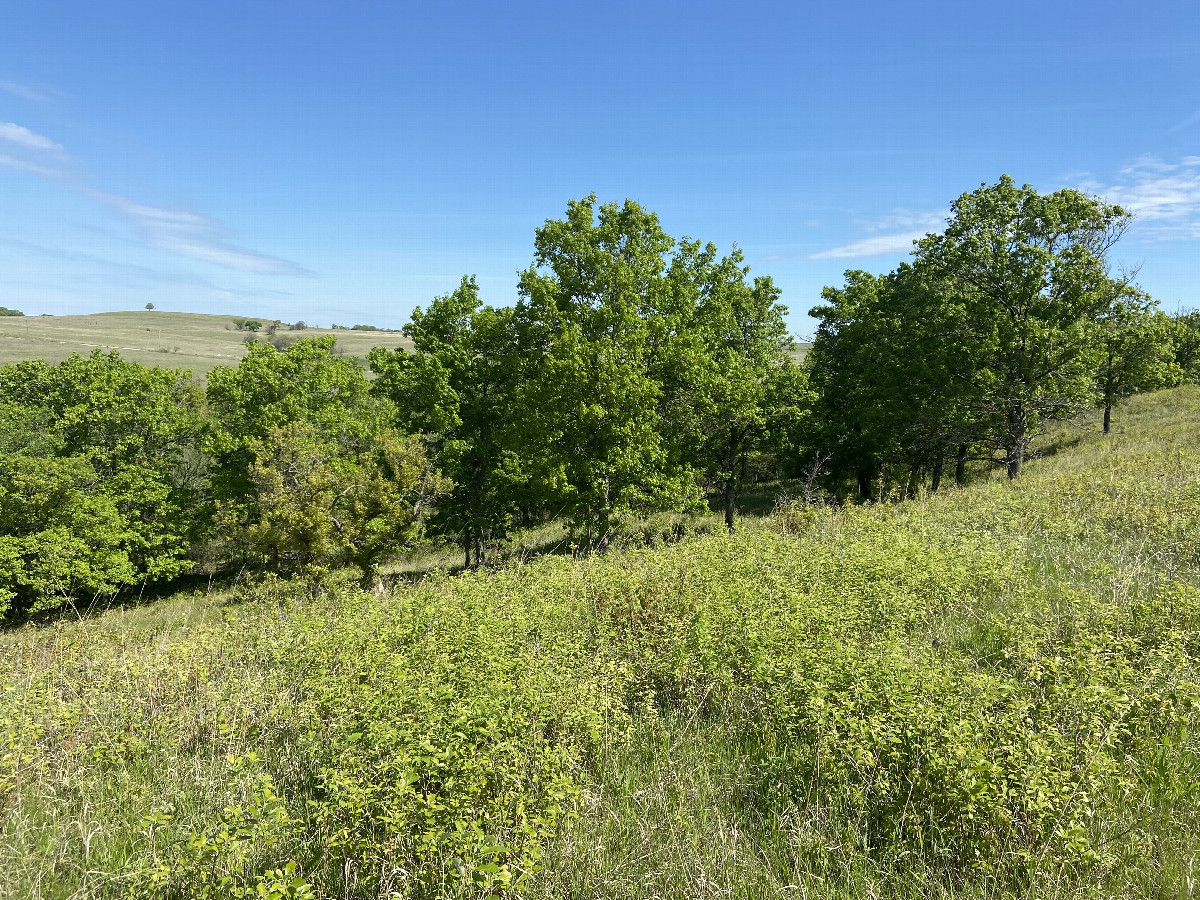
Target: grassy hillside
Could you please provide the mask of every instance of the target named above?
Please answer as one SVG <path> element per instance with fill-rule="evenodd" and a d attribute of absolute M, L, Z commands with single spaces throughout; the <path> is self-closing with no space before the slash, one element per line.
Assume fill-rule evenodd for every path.
<path fill-rule="evenodd" d="M 217 365 L 236 364 L 244 354 L 244 341 L 250 334 L 233 329 L 233 317 L 201 314 L 154 311 L 130 311 L 77 316 L 0 317 L 0 365 L 28 359 L 43 359 L 54 364 L 75 353 L 87 356 L 94 348 L 117 349 L 122 356 L 143 364 L 190 369 L 200 377 Z M 372 346 L 409 346 L 407 341 L 400 333 L 336 330 L 311 328 L 297 332 L 280 331 L 287 338 L 335 334 L 341 347 L 349 354 L 364 356 Z"/>
<path fill-rule="evenodd" d="M 0 634 L 0 897 L 438 897 L 1193 897 L 1200 830 L 1200 389 L 1187 388 L 1133 399 L 1119 410 L 1117 435 L 1058 435 L 1061 452 L 1030 464 L 1021 484 L 995 479 L 905 504 L 835 509 L 789 508 L 738 533 L 581 561 L 554 558 L 463 577 L 434 576 L 378 596 L 333 583 L 319 587 L 269 580 L 221 597 L 199 594 Z"/>

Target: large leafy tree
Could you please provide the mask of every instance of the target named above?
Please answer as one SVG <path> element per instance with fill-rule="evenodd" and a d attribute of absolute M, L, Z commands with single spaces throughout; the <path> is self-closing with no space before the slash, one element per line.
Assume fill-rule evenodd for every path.
<path fill-rule="evenodd" d="M 55 469 L 79 489 L 107 500 L 120 518 L 120 551 L 126 554 L 136 579 L 154 580 L 172 577 L 189 569 L 188 551 L 205 527 L 206 472 L 199 446 L 205 425 L 202 394 L 187 371 L 146 367 L 97 350 L 89 358 L 75 355 L 54 366 L 36 360 L 0 368 L 0 395 L 16 406 L 35 412 L 45 424 L 45 438 L 20 451 L 21 455 L 76 460 L 68 466 Z M 93 475 L 83 479 L 84 465 Z"/>
<path fill-rule="evenodd" d="M 974 347 L 961 330 L 963 306 L 920 268 L 903 263 L 896 271 L 879 277 L 860 271 L 847 271 L 844 287 L 823 290 L 824 303 L 809 313 L 821 323 L 806 364 L 818 394 L 819 444 L 830 453 L 835 476 L 856 476 L 862 497 L 874 497 L 876 483 L 899 484 L 909 495 L 925 477 L 935 491 L 939 487 L 946 464 L 953 456 L 955 480 L 961 482 L 971 447 L 986 436 L 986 425 L 976 414 L 981 402 Z"/>
<path fill-rule="evenodd" d="M 52 419 L 39 407 L 0 401 L 0 621 L 13 613 L 27 613 L 52 608 L 81 596 L 110 594 L 135 580 L 139 574 L 129 556 L 130 528 L 113 499 L 97 490 L 98 476 L 86 457 L 65 455 L 61 439 L 54 432 Z"/>
<path fill-rule="evenodd" d="M 961 196 L 954 202 L 948 228 L 941 234 L 930 235 L 918 243 L 916 263 L 960 311 L 952 334 L 960 344 L 974 349 L 975 419 L 988 423 L 991 436 L 1004 451 L 1006 470 L 1011 478 L 1019 477 L 1032 438 L 1042 421 L 1071 415 L 1093 401 L 1099 349 L 1096 330 L 1114 301 L 1105 255 L 1122 234 L 1131 218 L 1122 208 L 1068 188 L 1044 195 L 1027 185 L 1019 187 L 1006 175 L 997 182 Z"/>
<path fill-rule="evenodd" d="M 244 550 L 276 567 L 354 563 L 369 581 L 381 556 L 411 546 L 433 499 L 444 487 L 419 443 L 395 431 L 385 402 L 372 396 L 367 376 L 354 361 L 338 356 L 333 336 L 300 340 L 282 352 L 270 344 L 254 342 L 238 367 L 218 367 L 209 376 L 208 398 L 215 422 L 210 443 L 218 461 L 214 480 L 226 530 Z"/>
<path fill-rule="evenodd" d="M 825 304 L 813 308 L 809 314 L 820 323 L 813 344 L 804 361 L 810 384 L 815 393 L 815 425 L 811 438 L 815 451 L 830 454 L 834 478 L 853 477 L 862 499 L 871 499 L 875 482 L 887 453 L 888 434 L 876 426 L 875 408 L 882 398 L 875 380 L 874 353 L 878 338 L 879 324 L 874 313 L 885 279 L 860 270 L 845 272 L 845 285 L 841 288 L 826 287 L 821 294 Z"/>
<path fill-rule="evenodd" d="M 530 467 L 548 500 L 570 519 L 589 549 L 607 541 L 618 518 L 626 511 L 689 505 L 699 497 L 693 473 L 671 457 L 660 414 L 662 386 L 651 374 L 651 311 L 660 306 L 666 285 L 667 255 L 675 244 L 654 215 L 633 202 L 596 206 L 595 195 L 568 204 L 565 219 L 547 221 L 535 234 L 535 264 L 522 273 L 515 319 L 523 367 L 518 395 L 518 415 Z"/>
<path fill-rule="evenodd" d="M 311 422 L 330 433 L 370 429 L 379 412 L 369 403 L 369 380 L 355 362 L 337 354 L 335 336 L 303 338 L 281 351 L 267 342 L 253 341 L 238 366 L 217 366 L 208 376 L 207 397 L 214 424 L 208 444 L 217 461 L 213 487 L 219 499 L 238 499 L 254 493 L 248 476 L 254 461 L 255 446 L 264 443 L 272 429 L 300 420 Z"/>
<path fill-rule="evenodd" d="M 1182 378 L 1191 382 L 1200 382 L 1200 311 L 1194 310 L 1187 312 L 1181 312 L 1172 317 L 1172 337 L 1174 349 L 1174 360 Z"/>
<path fill-rule="evenodd" d="M 750 469 L 802 426 L 804 379 L 789 355 L 791 343 L 784 319 L 787 310 L 779 301 L 780 293 L 768 276 L 751 281 L 740 250 L 719 258 L 715 246 L 685 239 L 680 243 L 667 272 L 668 294 L 652 323 L 654 347 L 650 370 L 661 387 L 662 418 L 669 446 L 676 448 L 676 458 L 691 466 L 722 494 L 726 526 L 733 530 L 739 493 Z"/>
<path fill-rule="evenodd" d="M 1101 320 L 1099 332 L 1100 354 L 1097 372 L 1098 401 L 1103 408 L 1103 433 L 1110 433 L 1112 408 L 1119 401 L 1135 393 L 1156 389 L 1177 380 L 1181 374 L 1175 359 L 1175 324 L 1157 308 L 1158 304 L 1144 292 L 1131 286 L 1115 285 L 1116 298 Z"/>
<path fill-rule="evenodd" d="M 519 439 L 512 429 L 519 363 L 512 310 L 481 306 L 476 279 L 464 276 L 457 290 L 434 300 L 427 310 L 416 309 L 404 332 L 413 340 L 413 350 L 376 348 L 370 355 L 371 368 L 377 375 L 372 391 L 392 401 L 402 429 L 424 435 L 442 473 L 454 484 L 431 518 L 432 529 L 461 543 L 467 567 L 484 563 L 487 546 L 506 536 L 519 509 L 524 478 Z"/>

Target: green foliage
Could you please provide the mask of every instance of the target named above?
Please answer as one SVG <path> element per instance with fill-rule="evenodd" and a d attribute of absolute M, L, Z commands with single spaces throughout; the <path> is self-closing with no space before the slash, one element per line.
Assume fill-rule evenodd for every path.
<path fill-rule="evenodd" d="M 944 232 L 927 236 L 916 249 L 916 264 L 957 309 L 949 324 L 958 345 L 970 348 L 973 385 L 972 416 L 987 426 L 994 442 L 1004 450 L 1009 477 L 1019 476 L 1030 440 L 1042 421 L 1070 416 L 1093 401 L 1097 358 L 1096 327 L 1115 299 L 1104 256 L 1126 228 L 1131 217 L 1121 208 L 1067 188 L 1044 196 L 1028 185 L 1019 187 L 1006 175 L 998 182 L 961 196 L 952 204 L 950 221 Z"/>
<path fill-rule="evenodd" d="M 600 205 L 593 196 L 569 203 L 564 220 L 548 220 L 536 233 L 534 266 L 522 273 L 516 319 L 523 364 L 517 415 L 529 452 L 529 467 L 547 496 L 581 530 L 586 548 L 606 544 L 618 519 L 632 511 L 684 506 L 698 495 L 690 471 L 670 459 L 659 407 L 663 386 L 651 376 L 651 311 L 666 297 L 666 255 L 674 243 L 654 215 L 633 202 Z"/>
<path fill-rule="evenodd" d="M 23 312 L 19 310 L 0 306 L 0 316 L 24 316 Z"/>
<path fill-rule="evenodd" d="M 1176 348 L 1174 323 L 1163 313 L 1155 309 L 1158 303 L 1139 290 L 1126 287 L 1100 321 L 1100 363 L 1097 375 L 1100 403 L 1104 409 L 1103 431 L 1107 434 L 1110 428 L 1111 410 L 1118 401 L 1135 393 L 1149 391 L 1180 380 L 1181 373 L 1175 362 Z"/>
<path fill-rule="evenodd" d="M 816 398 L 817 430 L 811 442 L 815 452 L 831 456 L 834 481 L 853 478 L 863 499 L 875 499 L 881 494 L 880 485 L 902 481 L 910 494 L 917 474 L 928 471 L 936 489 L 947 457 L 962 453 L 982 437 L 982 425 L 970 412 L 979 389 L 973 372 L 972 350 L 955 334 L 958 309 L 914 267 L 903 265 L 890 275 L 876 277 L 861 271 L 847 271 L 845 288 L 826 288 L 822 294 L 825 303 L 809 313 L 821 322 L 813 347 L 804 363 Z"/>
<path fill-rule="evenodd" d="M 779 301 L 780 293 L 769 277 L 758 277 L 749 285 L 740 250 L 718 260 L 716 246 L 686 239 L 679 244 L 666 275 L 667 291 L 649 324 L 652 332 L 651 374 L 661 388 L 662 429 L 674 458 L 703 474 L 705 481 L 723 494 L 727 527 L 733 528 L 738 493 L 750 470 L 766 465 L 772 453 L 795 441 L 805 419 L 807 395 L 804 375 L 787 354 L 791 343 L 784 320 L 786 309 Z"/>
<path fill-rule="evenodd" d="M 256 341 L 248 346 L 248 354 L 237 367 L 216 367 L 208 378 L 207 397 L 216 426 L 211 439 L 211 449 L 220 462 L 216 477 L 218 497 L 237 497 L 249 493 L 248 477 L 253 458 L 253 445 L 262 445 L 271 429 L 300 420 L 310 421 L 328 433 L 362 429 L 370 425 L 362 421 L 370 384 L 358 366 L 334 354 L 335 337 L 304 338 L 280 350 L 268 343 Z"/>
<path fill-rule="evenodd" d="M 505 539 L 517 514 L 524 478 L 522 455 L 529 453 L 524 440 L 513 428 L 520 360 L 514 335 L 512 311 L 481 307 L 475 279 L 464 277 L 456 292 L 435 299 L 426 312 L 417 307 L 404 331 L 413 341 L 413 351 L 375 349 L 370 356 L 371 369 L 377 376 L 372 391 L 391 400 L 402 428 L 425 436 L 442 473 L 453 482 L 453 488 L 440 502 L 430 521 L 435 532 L 462 545 L 468 566 L 483 564 L 487 546 Z"/>
<path fill-rule="evenodd" d="M 75 593 L 108 593 L 135 580 L 164 580 L 191 568 L 188 553 L 205 528 L 203 469 L 198 447 L 204 424 L 200 396 L 184 371 L 143 367 L 97 350 L 87 359 L 75 355 L 55 367 L 36 361 L 0 368 L 0 394 L 8 399 L 3 412 L 8 431 L 0 447 L 0 466 L 5 467 L 9 480 L 3 501 L 10 584 L 24 583 L 18 605 L 26 610 L 54 606 Z"/>
<path fill-rule="evenodd" d="M 1200 311 L 1189 311 L 1172 317 L 1175 363 L 1184 379 L 1194 383 L 1200 382 Z"/>
<path fill-rule="evenodd" d="M 79 596 L 108 595 L 136 579 L 138 572 L 128 556 L 128 526 L 112 499 L 92 490 L 96 474 L 83 458 L 38 457 L 14 454 L 0 456 L 0 620 L 13 608 L 26 614 L 54 608 Z"/>
<path fill-rule="evenodd" d="M 358 365 L 336 355 L 334 337 L 300 339 L 281 351 L 267 343 L 255 343 L 238 368 L 220 367 L 209 376 L 208 400 L 216 422 L 209 444 L 218 461 L 213 477 L 214 492 L 221 502 L 221 528 L 232 545 L 225 553 L 244 551 L 277 567 L 357 565 L 370 580 L 382 555 L 412 546 L 432 500 L 446 490 L 445 482 L 431 468 L 420 445 L 387 427 L 387 410 L 369 395 L 369 383 Z"/>
<path fill-rule="evenodd" d="M 379 429 L 359 438 L 343 432 L 336 441 L 321 433 L 310 422 L 296 421 L 270 429 L 265 440 L 254 447 L 255 460 L 249 473 L 255 496 L 245 520 L 245 539 L 250 549 L 279 568 L 285 563 L 292 569 L 346 565 L 358 566 L 367 582 L 374 578 L 377 563 L 385 554 L 412 546 L 420 536 L 424 511 L 448 486 L 431 468 L 419 442 L 388 429 Z"/>
<path fill-rule="evenodd" d="M 1126 435 L 1084 437 L 1076 449 L 1030 466 L 1020 486 L 998 479 L 906 504 L 785 508 L 763 528 L 706 534 L 668 547 L 575 560 L 560 558 L 397 588 L 383 597 L 332 583 L 315 596 L 306 584 L 268 577 L 225 600 L 190 599 L 77 624 L 11 632 L 0 641 L 0 872 L 20 896 L 53 896 L 616 896 L 779 895 L 802 883 L 811 896 L 1154 897 L 1186 893 L 1200 810 L 1192 782 L 1200 773 L 1200 589 L 1200 465 L 1195 388 L 1128 402 Z"/>

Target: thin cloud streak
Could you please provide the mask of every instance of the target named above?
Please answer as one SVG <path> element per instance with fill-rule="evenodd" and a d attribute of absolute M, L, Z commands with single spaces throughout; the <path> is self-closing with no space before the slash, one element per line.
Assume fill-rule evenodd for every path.
<path fill-rule="evenodd" d="M 63 156 L 66 152 L 61 145 L 46 137 L 17 124 L 9 122 L 0 122 L 0 141 L 5 141 L 27 149 L 51 153 L 57 156 Z"/>
<path fill-rule="evenodd" d="M 9 80 L 0 80 L 0 89 L 8 93 L 26 100 L 37 102 L 43 102 L 49 99 L 48 92 L 33 87 L 29 85 Z"/>
<path fill-rule="evenodd" d="M 929 231 L 923 230 L 887 235 L 879 235 L 807 255 L 805 259 L 814 260 L 864 258 L 891 254 L 912 249 L 913 242 L 924 237 Z"/>
<path fill-rule="evenodd" d="M 56 179 L 61 177 L 62 173 L 58 170 L 17 159 L 6 154 L 0 154 L 0 166 L 18 171 L 25 172 L 49 179 Z"/>
<path fill-rule="evenodd" d="M 58 170 L 0 153 L 0 166 L 38 176 L 104 204 L 136 228 L 148 244 L 184 257 L 247 273 L 313 278 L 313 273 L 292 262 L 228 243 L 226 229 L 213 219 L 189 211 L 150 206 L 117 194 L 78 184 Z M 0 140 L 34 152 L 66 160 L 65 149 L 52 140 L 14 123 L 0 122 Z"/>
<path fill-rule="evenodd" d="M 87 252 L 48 246 L 28 241 L 0 236 L 0 254 L 6 248 L 17 250 L 23 255 L 34 254 L 58 261 L 97 268 L 104 272 L 105 283 L 112 283 L 114 275 L 143 281 L 150 284 L 164 284 L 205 288 L 227 296 L 243 298 L 256 298 L 265 294 L 284 297 L 294 296 L 289 292 L 275 291 L 245 291 L 232 289 L 213 282 L 207 278 L 192 273 L 163 271 L 139 264 L 121 261 Z"/>
<path fill-rule="evenodd" d="M 214 220 L 188 211 L 149 206 L 109 192 L 82 188 L 83 193 L 107 205 L 137 229 L 149 244 L 191 259 L 212 263 L 226 268 L 247 273 L 312 277 L 313 273 L 289 261 L 226 243 L 224 229 Z"/>
<path fill-rule="evenodd" d="M 1166 134 L 1173 134 L 1190 126 L 1200 122 L 1200 109 L 1184 120 L 1167 130 Z"/>
<path fill-rule="evenodd" d="M 1147 156 L 1120 170 L 1116 184 L 1104 185 L 1094 181 L 1085 182 L 1084 189 L 1104 197 L 1107 201 L 1121 205 L 1133 213 L 1136 232 L 1143 239 L 1156 241 L 1189 240 L 1200 238 L 1200 157 L 1183 157 L 1178 164 L 1172 164 L 1152 156 Z"/>
<path fill-rule="evenodd" d="M 906 229 L 910 230 L 921 228 L 931 231 L 939 230 L 945 226 L 947 219 L 947 214 L 946 210 L 932 211 L 927 211 L 897 208 L 890 213 L 866 224 L 867 230 L 871 232 L 893 232 L 897 229 Z"/>

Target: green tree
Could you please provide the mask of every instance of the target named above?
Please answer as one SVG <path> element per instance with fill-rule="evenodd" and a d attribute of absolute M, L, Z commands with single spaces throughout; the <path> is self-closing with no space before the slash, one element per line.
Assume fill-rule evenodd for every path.
<path fill-rule="evenodd" d="M 780 293 L 768 276 L 746 282 L 749 271 L 739 250 L 718 259 L 716 246 L 686 239 L 680 242 L 667 273 L 668 299 L 651 319 L 653 345 L 650 372 L 661 387 L 661 425 L 682 466 L 693 466 L 722 496 L 726 526 L 733 531 L 737 500 L 751 465 L 762 462 L 783 437 L 801 428 L 803 380 L 788 353 L 791 344 L 784 318 L 787 310 L 779 302 Z"/>
<path fill-rule="evenodd" d="M 214 492 L 220 502 L 226 530 L 243 549 L 277 567 L 355 563 L 369 581 L 382 554 L 412 546 L 433 496 L 443 491 L 442 484 L 419 446 L 390 427 L 391 412 L 383 401 L 371 395 L 369 381 L 358 365 L 335 354 L 335 337 L 303 338 L 282 351 L 267 343 L 254 342 L 238 367 L 218 367 L 209 375 L 208 398 L 214 421 L 209 444 L 215 457 Z"/>
<path fill-rule="evenodd" d="M 457 291 L 435 299 L 426 311 L 417 308 L 403 331 L 413 340 L 413 350 L 374 348 L 370 355 L 370 366 L 377 376 L 372 390 L 394 403 L 401 429 L 424 435 L 441 472 L 454 483 L 451 492 L 440 500 L 430 522 L 432 530 L 461 543 L 467 567 L 482 565 L 488 544 L 505 538 L 518 511 L 524 476 L 518 442 L 512 426 L 520 357 L 516 351 L 512 310 L 481 306 L 476 280 L 464 276 Z"/>
<path fill-rule="evenodd" d="M 1105 255 L 1128 225 L 1129 216 L 1122 208 L 1067 188 L 1043 196 L 1029 186 L 1019 187 L 1006 175 L 998 182 L 957 198 L 947 230 L 919 241 L 916 263 L 960 311 L 953 335 L 960 344 L 974 348 L 975 419 L 988 422 L 997 444 L 1003 449 L 1009 478 L 1019 477 L 1031 439 L 1043 421 L 1072 415 L 1093 400 L 1098 357 L 1097 327 L 1113 302 Z"/>
<path fill-rule="evenodd" d="M 425 510 L 447 486 L 430 465 L 420 442 L 383 427 L 364 434 L 331 434 L 306 421 L 295 421 L 269 429 L 266 439 L 258 443 L 249 478 L 255 489 L 254 501 L 245 518 L 245 539 L 252 551 L 269 562 L 272 567 L 301 569 L 349 564 L 359 568 L 365 585 L 375 580 L 379 561 L 387 554 L 413 545 L 420 535 Z"/>
<path fill-rule="evenodd" d="M 939 488 L 946 462 L 955 457 L 955 480 L 961 483 L 970 448 L 984 436 L 985 428 L 973 411 L 979 406 L 974 347 L 961 333 L 962 307 L 918 268 L 905 264 L 886 276 L 874 276 L 862 271 L 846 271 L 844 288 L 827 287 L 822 294 L 825 303 L 809 313 L 822 324 L 806 361 L 818 399 L 819 445 L 831 454 L 836 476 L 856 478 L 862 498 L 876 497 L 879 485 L 902 485 L 902 492 L 910 495 L 927 476 L 932 490 Z"/>
<path fill-rule="evenodd" d="M 894 364 L 907 360 L 907 351 L 897 359 L 893 349 L 909 336 L 901 336 L 904 327 L 887 314 L 894 301 L 893 285 L 888 276 L 875 276 L 860 270 L 846 271 L 844 288 L 826 287 L 822 293 L 824 303 L 809 312 L 820 324 L 804 365 L 816 397 L 812 452 L 829 454 L 833 480 L 853 479 L 862 500 L 873 500 L 901 441 L 900 430 L 914 395 L 895 388 L 902 379 Z M 887 358 L 887 364 L 880 364 L 881 357 Z"/>
<path fill-rule="evenodd" d="M 698 494 L 693 473 L 671 461 L 659 414 L 662 387 L 651 375 L 649 311 L 658 307 L 666 289 L 666 256 L 675 242 L 661 227 L 657 217 L 633 202 L 596 206 L 595 195 L 569 203 L 564 220 L 549 220 L 536 232 L 534 265 L 520 275 L 520 298 L 515 314 L 522 365 L 517 410 L 528 463 L 547 496 L 582 533 L 589 550 L 609 540 L 617 519 L 627 511 L 680 507 L 696 501 Z"/>
<path fill-rule="evenodd" d="M 96 491 L 98 478 L 87 458 L 66 456 L 46 409 L 4 401 L 0 403 L 0 621 L 13 615 L 51 609 L 81 596 L 110 594 L 139 577 L 129 557 L 130 528 L 112 498 Z"/>
<path fill-rule="evenodd" d="M 1100 404 L 1103 408 L 1103 434 L 1110 432 L 1112 406 L 1132 394 L 1155 389 L 1177 381 L 1181 373 L 1175 361 L 1175 335 L 1172 321 L 1157 308 L 1157 303 L 1141 290 L 1129 286 L 1114 285 L 1117 298 L 1101 320 L 1099 336 L 1101 351 L 1097 377 Z"/>
<path fill-rule="evenodd" d="M 1200 311 L 1194 310 L 1185 313 L 1181 312 L 1172 317 L 1172 329 L 1175 363 L 1179 370 L 1181 378 L 1192 383 L 1200 382 Z"/>
<path fill-rule="evenodd" d="M 237 367 L 217 366 L 208 376 L 207 397 L 214 424 L 209 440 L 209 449 L 215 455 L 214 490 L 219 499 L 236 499 L 253 493 L 248 479 L 256 448 L 263 445 L 271 429 L 294 421 L 307 420 L 330 432 L 369 429 L 381 411 L 369 401 L 369 381 L 356 363 L 335 355 L 336 337 L 325 336 L 301 339 L 280 350 L 260 340 L 248 345 L 248 351 Z"/>
<path fill-rule="evenodd" d="M 200 449 L 205 426 L 203 396 L 186 371 L 146 367 L 120 358 L 117 353 L 97 350 L 88 358 L 75 355 L 54 366 L 35 360 L 0 368 L 0 396 L 41 415 L 54 448 L 45 455 L 81 460 L 93 471 L 91 491 L 112 501 L 124 524 L 122 545 L 139 579 L 156 580 L 173 577 L 191 568 L 188 551 L 206 527 L 207 466 Z"/>

